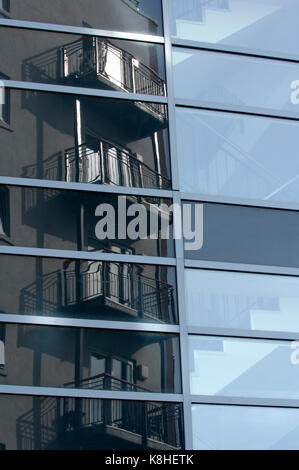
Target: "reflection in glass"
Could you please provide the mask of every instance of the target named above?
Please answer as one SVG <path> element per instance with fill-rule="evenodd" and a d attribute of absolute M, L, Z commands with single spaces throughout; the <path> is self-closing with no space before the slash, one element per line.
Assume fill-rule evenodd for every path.
<path fill-rule="evenodd" d="M 114 400 L 84 399 L 63 397 L 41 397 L 0 395 L 0 406 L 1 421 L 0 430 L 0 442 L 4 444 L 7 450 L 138 450 L 142 449 L 153 450 L 174 450 L 183 448 L 183 422 L 181 405 L 176 403 L 144 402 Z"/>
<path fill-rule="evenodd" d="M 150 94 L 161 96 L 166 94 L 163 46 L 154 44 L 108 39 L 101 37 L 70 35 L 33 30 L 2 27 L 0 31 L 0 43 L 1 73 L 8 75 L 11 79 L 32 82 L 52 83 L 75 86 L 97 88 L 135 93 Z M 7 54 L 7 50 L 11 50 L 11 54 Z"/>
<path fill-rule="evenodd" d="M 193 433 L 193 448 L 199 450 L 286 450 L 299 450 L 299 429 L 298 424 L 299 414 L 299 410 L 292 408 L 241 406 L 207 405 L 192 405 L 192 411 Z"/>
<path fill-rule="evenodd" d="M 215 112 L 178 108 L 176 114 L 181 186 L 181 190 L 211 195 L 259 200 L 299 202 L 298 184 L 299 170 L 299 164 L 297 156 L 298 122 L 277 119 L 258 117 L 253 117 Z"/>
<path fill-rule="evenodd" d="M 297 0 L 190 0 L 171 0 L 172 24 L 172 35 L 178 38 L 240 48 L 252 49 L 274 54 L 289 54 L 298 56 L 298 50 L 295 39 L 299 27 L 298 18 L 299 9 Z"/>
<path fill-rule="evenodd" d="M 299 332 L 299 277 L 256 274 L 194 269 L 189 269 L 185 271 L 187 291 L 187 300 L 188 320 L 189 324 L 203 327 L 254 330 L 293 332 Z"/>
<path fill-rule="evenodd" d="M 11 132 L 6 128 L 0 128 L 1 153 L 0 168 L 0 175 L 73 182 L 167 189 L 171 188 L 166 106 L 161 104 L 136 102 L 40 92 L 10 90 L 11 118 Z"/>
<path fill-rule="evenodd" d="M 121 196 L 103 193 L 49 189 L 38 189 L 26 187 L 10 186 L 4 186 L 8 192 L 9 238 L 0 236 L 0 244 L 46 248 L 85 251 L 105 251 L 126 254 L 141 254 L 155 256 L 174 256 L 174 247 L 172 235 L 172 215 L 167 212 L 171 204 L 171 200 L 145 197 Z M 167 210 L 163 210 L 163 203 Z"/>
<path fill-rule="evenodd" d="M 181 393 L 180 378 L 179 345 L 178 335 L 141 332 L 111 331 L 99 329 L 67 328 L 16 324 L 0 324 L 0 380 L 0 384 L 7 385 L 40 386 L 93 389 L 94 390 L 112 390 L 134 392 Z"/>
<path fill-rule="evenodd" d="M 222 109 L 226 106 L 232 107 L 237 110 L 259 112 L 261 107 L 263 112 L 274 111 L 295 117 L 298 109 L 291 101 L 291 90 L 290 86 L 293 81 L 298 79 L 299 69 L 298 63 L 285 62 L 277 60 L 242 56 L 226 53 L 212 52 L 201 50 L 174 48 L 173 53 L 175 94 L 178 99 L 194 100 L 203 106 L 215 105 Z"/>
<path fill-rule="evenodd" d="M 0 270 L 0 282 L 2 289 L 2 295 L 0 301 L 0 311 L 4 313 L 26 315 L 35 315 L 49 317 L 62 317 L 159 323 L 177 323 L 178 319 L 177 310 L 175 272 L 174 268 L 161 266 L 94 261 L 1 255 Z"/>
<path fill-rule="evenodd" d="M 13 19 L 43 22 L 58 24 L 65 24 L 73 26 L 79 26 L 111 30 L 133 32 L 146 34 L 163 35 L 162 20 L 162 13 L 161 0 L 70 0 L 43 0 L 42 5 L 39 0 L 12 0 L 10 12 Z M 10 0 L 2 0 L 5 3 Z"/>
<path fill-rule="evenodd" d="M 285 341 L 242 339 L 215 337 L 189 336 L 190 370 L 191 393 L 197 395 L 210 395 L 263 398 L 280 398 L 299 399 L 299 378 L 297 369 L 291 360 L 291 342 Z"/>
<path fill-rule="evenodd" d="M 224 262 L 292 267 L 299 267 L 299 249 L 298 245 L 299 229 L 299 221 L 298 212 L 285 210 L 212 203 L 203 203 L 203 247 L 198 250 L 185 250 L 185 258 L 190 259 L 195 259 Z M 195 203 L 189 203 L 192 209 Z"/>

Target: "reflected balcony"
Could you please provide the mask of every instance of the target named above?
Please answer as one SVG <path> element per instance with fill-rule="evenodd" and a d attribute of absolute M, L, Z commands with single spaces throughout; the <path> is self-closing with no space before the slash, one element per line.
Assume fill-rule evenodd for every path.
<path fill-rule="evenodd" d="M 128 265 L 123 265 L 112 263 L 90 262 L 86 270 L 79 273 L 74 270 L 59 270 L 44 276 L 39 280 L 24 288 L 21 293 L 21 311 L 29 315 L 41 314 L 46 315 L 79 315 L 83 313 L 93 318 L 100 313 L 108 320 L 110 314 L 128 320 L 167 323 L 176 322 L 175 297 L 174 288 L 165 282 L 147 277 L 143 275 L 130 272 Z"/>
<path fill-rule="evenodd" d="M 26 413 L 17 420 L 18 448 L 24 450 L 41 449 L 45 450 L 58 449 L 71 449 L 79 445 L 81 449 L 101 449 L 125 448 L 142 449 L 173 450 L 182 448 L 182 425 L 181 406 L 177 404 L 148 403 L 127 401 L 65 398 L 47 397 L 49 398 L 36 398 L 34 408 Z"/>

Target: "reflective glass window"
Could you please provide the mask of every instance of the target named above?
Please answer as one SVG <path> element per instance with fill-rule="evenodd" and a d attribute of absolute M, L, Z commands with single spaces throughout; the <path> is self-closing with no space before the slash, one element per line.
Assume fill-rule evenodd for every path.
<path fill-rule="evenodd" d="M 43 248 L 88 251 L 105 251 L 126 254 L 145 254 L 155 256 L 173 256 L 174 252 L 172 233 L 172 217 L 170 210 L 172 204 L 171 200 L 165 199 L 122 196 L 103 193 L 49 189 L 40 189 L 27 187 L 9 186 L 0 186 L 6 190 L 8 202 L 9 228 L 9 238 L 0 238 L 0 245 L 14 245 Z"/>
<path fill-rule="evenodd" d="M 191 393 L 195 395 L 209 395 L 233 397 L 299 399 L 299 379 L 297 361 L 297 352 L 292 349 L 290 341 L 258 340 L 253 339 L 204 336 L 197 336 L 191 335 L 189 339 Z"/>
<path fill-rule="evenodd" d="M 43 0 L 42 5 L 40 0 L 12 0 L 10 11 L 13 19 L 61 24 L 120 31 L 133 32 L 152 35 L 163 34 L 162 21 L 162 11 L 161 0 L 62 0 Z M 11 0 L 1 0 L 7 2 Z"/>
<path fill-rule="evenodd" d="M 163 266 L 67 259 L 0 255 L 0 282 L 1 288 L 0 309 L 1 313 L 50 317 L 84 318 L 92 320 L 132 321 L 152 323 L 177 323 L 178 319 L 177 308 L 175 272 L 174 268 Z"/>
<path fill-rule="evenodd" d="M 198 41 L 223 47 L 232 47 L 242 50 L 251 50 L 280 55 L 293 55 L 298 56 L 297 39 L 299 6 L 297 0 L 195 0 L 171 0 L 172 34 L 175 38 Z"/>
<path fill-rule="evenodd" d="M 92 88 L 97 88 L 115 91 L 148 94 L 162 96 L 166 94 L 163 46 L 155 44 L 109 39 L 91 35 L 82 36 L 41 31 L 35 30 L 0 27 L 0 53 L 1 65 L 0 72 L 7 75 L 14 80 L 20 80 L 28 82 L 38 82 Z"/>
<path fill-rule="evenodd" d="M 5 89 L 7 97 L 3 111 L 3 117 L 10 103 L 10 126 L 1 126 L 0 114 L 0 175 L 71 182 L 165 189 L 170 189 L 171 183 L 168 142 L 167 119 L 167 107 L 162 104 L 103 99 L 94 97 Z"/>
<path fill-rule="evenodd" d="M 284 119 L 268 118 L 182 108 L 177 108 L 176 116 L 181 188 L 184 191 L 215 196 L 265 201 L 292 202 L 299 202 L 298 182 L 299 170 L 299 164 L 297 156 L 297 144 L 299 128 L 299 122 Z"/>
<path fill-rule="evenodd" d="M 182 406 L 177 403 L 142 402 L 115 400 L 85 399 L 78 398 L 0 395 L 0 404 L 1 421 L 0 428 L 0 441 L 7 450 L 139 450 L 173 450 L 182 449 L 184 445 L 183 432 Z"/>
<path fill-rule="evenodd" d="M 226 106 L 238 110 L 265 113 L 278 112 L 284 115 L 298 117 L 298 105 L 294 104 L 290 98 L 298 98 L 298 90 L 291 88 L 291 84 L 299 77 L 299 64 L 271 59 L 256 58 L 225 53 L 211 52 L 202 50 L 175 48 L 173 54 L 175 95 L 177 99 L 189 100 L 191 104 L 198 104 L 204 106 L 215 106 L 225 110 Z"/>
<path fill-rule="evenodd" d="M 186 258 L 191 259 L 250 264 L 295 267 L 299 267 L 299 250 L 298 246 L 299 226 L 299 212 L 295 211 L 220 204 L 203 203 L 203 246 L 199 249 L 186 247 L 185 252 Z M 192 210 L 194 203 L 183 203 L 191 206 Z M 186 229 L 189 224 L 186 221 Z M 196 231 L 202 228 L 198 227 Z"/>
<path fill-rule="evenodd" d="M 299 431 L 298 427 L 299 409 L 272 407 L 238 406 L 212 405 L 192 405 L 192 411 L 193 433 L 193 448 L 199 450 L 299 450 Z"/>
<path fill-rule="evenodd" d="M 0 370 L 3 369 L 0 378 L 0 384 L 7 385 L 40 386 L 135 392 L 181 393 L 180 381 L 179 343 L 177 335 L 156 333 L 94 329 L 72 328 L 15 324 L 1 324 L 0 333 Z M 1 335 L 3 328 L 5 333 Z"/>
<path fill-rule="evenodd" d="M 291 332 L 299 332 L 299 278 L 291 276 L 280 276 L 276 275 L 192 269 L 187 269 L 185 273 L 186 279 L 186 286 L 188 321 L 190 325 L 212 328 L 221 328 L 243 330 L 253 330 Z"/>

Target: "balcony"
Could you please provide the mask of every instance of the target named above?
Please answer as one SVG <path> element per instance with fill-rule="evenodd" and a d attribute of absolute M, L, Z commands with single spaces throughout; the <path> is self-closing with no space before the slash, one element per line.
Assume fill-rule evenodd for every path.
<path fill-rule="evenodd" d="M 174 294 L 174 287 L 162 281 L 152 279 L 145 276 L 129 272 L 127 265 L 123 268 L 115 263 L 90 262 L 88 268 L 79 274 L 75 271 L 57 271 L 44 276 L 41 280 L 33 283 L 22 290 L 21 299 L 21 310 L 26 314 L 35 316 L 37 309 L 45 315 L 49 314 L 53 315 L 73 313 L 86 313 L 92 318 L 99 313 L 99 306 L 102 306 L 101 311 L 106 315 L 118 313 L 124 319 L 140 319 L 162 323 L 175 322 L 176 316 Z M 127 273 L 121 270 L 127 268 Z M 40 291 L 37 290 L 39 285 Z"/>
<path fill-rule="evenodd" d="M 77 152 L 75 148 L 66 149 L 64 153 L 65 171 L 65 180 L 70 182 L 75 181 L 79 182 L 105 184 L 132 187 L 148 188 L 169 189 L 171 185 L 170 179 L 153 170 L 146 164 L 137 158 L 137 155 L 106 140 L 100 138 L 93 141 L 85 143 L 79 146 Z"/>
<path fill-rule="evenodd" d="M 182 445 L 182 421 L 180 405 L 175 404 L 147 403 L 127 401 L 65 398 L 49 397 L 45 398 L 36 398 L 36 406 L 17 420 L 18 448 L 24 450 L 40 449 L 45 450 L 57 449 L 61 448 L 68 449 L 74 448 L 74 442 L 79 441 L 81 449 L 96 449 L 100 447 L 104 449 L 125 448 L 129 445 L 135 449 L 146 448 L 150 449 L 171 450 L 180 449 Z M 38 411 L 38 423 L 36 420 Z"/>

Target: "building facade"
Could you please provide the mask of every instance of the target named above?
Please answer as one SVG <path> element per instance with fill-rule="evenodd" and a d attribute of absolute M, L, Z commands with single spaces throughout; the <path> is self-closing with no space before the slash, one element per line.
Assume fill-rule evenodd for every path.
<path fill-rule="evenodd" d="M 299 2 L 294 0 L 0 0 L 0 389 L 0 449 L 137 449 L 160 450 L 201 449 L 299 449 L 299 379 L 295 340 L 299 340 L 299 215 L 297 140 L 299 114 L 292 96 L 299 78 L 298 25 Z M 191 220 L 190 235 L 201 229 L 204 243 L 195 249 L 175 231 L 182 213 L 184 230 L 189 210 Z M 196 218 L 197 208 L 204 212 L 201 226 Z M 143 236 L 129 236 L 130 227 Z M 133 217 L 140 211 L 139 222 Z"/>

